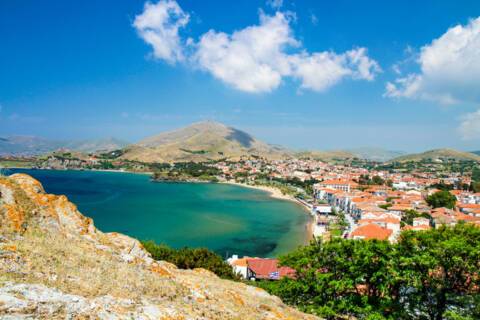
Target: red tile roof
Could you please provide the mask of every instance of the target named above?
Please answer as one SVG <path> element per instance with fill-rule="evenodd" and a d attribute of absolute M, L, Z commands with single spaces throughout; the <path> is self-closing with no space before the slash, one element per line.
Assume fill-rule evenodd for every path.
<path fill-rule="evenodd" d="M 249 258 L 251 259 L 247 259 L 247 264 L 249 269 L 255 273 L 256 278 L 261 279 L 273 279 L 276 277 L 272 277 L 272 274 L 278 272 L 278 279 L 286 276 L 293 277 L 295 273 L 294 269 L 287 267 L 278 267 L 278 260 L 276 259 Z"/>
<path fill-rule="evenodd" d="M 371 224 L 367 224 L 359 227 L 354 230 L 351 234 L 351 238 L 357 237 L 361 237 L 366 240 L 370 239 L 387 240 L 393 232 L 392 230 L 384 228 L 376 224 L 372 223 Z"/>

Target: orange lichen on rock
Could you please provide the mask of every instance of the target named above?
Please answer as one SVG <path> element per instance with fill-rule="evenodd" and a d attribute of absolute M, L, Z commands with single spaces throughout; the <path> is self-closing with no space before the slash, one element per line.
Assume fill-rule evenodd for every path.
<path fill-rule="evenodd" d="M 162 276 L 174 278 L 173 274 L 166 269 L 159 265 L 155 263 L 151 266 L 150 270 L 153 272 Z"/>
<path fill-rule="evenodd" d="M 5 204 L 4 207 L 6 211 L 6 215 L 9 223 L 14 230 L 19 232 L 24 230 L 24 227 L 23 227 L 25 219 L 25 214 L 18 206 L 14 205 Z"/>

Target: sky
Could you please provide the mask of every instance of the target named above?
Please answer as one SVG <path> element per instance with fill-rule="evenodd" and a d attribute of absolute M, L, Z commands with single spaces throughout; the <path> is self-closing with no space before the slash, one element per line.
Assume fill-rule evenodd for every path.
<path fill-rule="evenodd" d="M 302 1 L 298 0 L 238 1 L 161 0 L 152 2 L 103 0 L 68 1 L 2 0 L 0 4 L 0 136 L 17 135 L 33 135 L 54 139 L 84 139 L 114 137 L 133 142 L 145 137 L 203 120 L 215 120 L 246 131 L 267 142 L 297 149 L 344 149 L 360 147 L 379 147 L 391 150 L 418 151 L 443 147 L 471 150 L 480 150 L 480 1 L 405 0 L 393 1 Z"/>

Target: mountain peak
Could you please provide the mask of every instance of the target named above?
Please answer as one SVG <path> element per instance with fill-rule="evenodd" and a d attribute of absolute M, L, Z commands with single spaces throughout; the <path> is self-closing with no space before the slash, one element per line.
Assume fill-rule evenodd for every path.
<path fill-rule="evenodd" d="M 243 131 L 212 120 L 208 120 L 194 123 L 188 126 L 149 137 L 128 148 L 126 153 L 122 157 L 126 159 L 150 162 L 158 162 L 205 161 L 222 159 L 226 158 L 231 159 L 238 159 L 245 156 L 255 156 L 269 158 L 281 158 L 286 154 L 286 150 L 281 150 L 258 140 L 251 135 Z"/>

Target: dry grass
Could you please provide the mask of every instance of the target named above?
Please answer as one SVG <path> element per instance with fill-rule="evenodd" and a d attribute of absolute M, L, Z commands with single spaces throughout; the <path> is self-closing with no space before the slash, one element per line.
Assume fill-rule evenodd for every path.
<path fill-rule="evenodd" d="M 81 238 L 72 238 L 59 234 L 46 233 L 37 229 L 28 229 L 24 235 L 24 239 L 14 242 L 21 257 L 26 257 L 25 275 L 11 274 L 11 280 L 33 283 L 38 283 L 57 288 L 64 292 L 89 297 L 105 295 L 136 300 L 145 297 L 174 299 L 185 294 L 185 289 L 168 278 L 163 278 L 137 265 L 125 263 L 111 253 L 98 249 L 91 243 Z"/>

